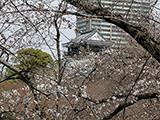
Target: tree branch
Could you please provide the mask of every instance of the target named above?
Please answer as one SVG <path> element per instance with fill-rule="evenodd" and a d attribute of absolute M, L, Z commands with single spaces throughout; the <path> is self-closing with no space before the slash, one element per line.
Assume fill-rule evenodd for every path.
<path fill-rule="evenodd" d="M 136 98 L 138 98 L 134 101 L 129 101 L 125 103 L 120 104 L 114 111 L 107 116 L 106 116 L 101 120 L 108 120 L 112 118 L 124 109 L 124 108 L 129 107 L 137 103 L 138 101 L 143 100 L 155 99 L 155 98 L 159 99 L 159 95 L 160 95 L 159 93 L 147 93 L 143 94 L 135 95 Z"/>

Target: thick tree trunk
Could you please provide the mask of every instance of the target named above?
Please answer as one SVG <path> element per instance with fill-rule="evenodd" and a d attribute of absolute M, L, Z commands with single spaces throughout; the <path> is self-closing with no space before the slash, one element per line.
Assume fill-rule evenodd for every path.
<path fill-rule="evenodd" d="M 129 34 L 131 36 L 145 49 L 160 63 L 160 43 L 156 42 L 157 41 L 153 39 L 155 38 L 147 31 L 147 29 L 142 26 L 139 26 L 133 25 L 127 22 L 122 18 L 120 14 L 116 13 L 112 13 L 109 9 L 96 6 L 88 2 L 90 0 L 67 0 L 65 1 L 76 7 L 79 9 L 83 10 L 87 13 L 92 15 L 96 15 L 98 18 L 103 19 L 107 22 L 111 23 L 119 27 Z"/>

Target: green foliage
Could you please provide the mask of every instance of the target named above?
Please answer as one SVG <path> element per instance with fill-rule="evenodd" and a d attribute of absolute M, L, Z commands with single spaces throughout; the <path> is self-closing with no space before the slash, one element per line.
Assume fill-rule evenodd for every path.
<path fill-rule="evenodd" d="M 49 68 L 53 67 L 53 60 L 49 53 L 43 52 L 43 51 L 39 49 L 30 48 L 20 49 L 16 54 L 16 57 L 12 58 L 13 60 L 13 65 L 20 70 L 31 72 L 37 70 L 42 69 Z M 6 69 L 6 73 L 7 77 L 8 75 L 12 75 L 15 73 L 12 70 L 8 69 Z"/>
<path fill-rule="evenodd" d="M 14 63 L 15 63 L 17 68 L 21 69 L 26 70 L 30 69 L 31 70 L 39 68 L 46 68 L 51 66 L 53 62 L 52 57 L 51 58 L 50 54 L 47 53 L 42 51 L 43 50 L 31 48 L 25 48 L 27 49 L 22 49 L 17 52 L 17 56 L 15 60 L 14 59 Z"/>

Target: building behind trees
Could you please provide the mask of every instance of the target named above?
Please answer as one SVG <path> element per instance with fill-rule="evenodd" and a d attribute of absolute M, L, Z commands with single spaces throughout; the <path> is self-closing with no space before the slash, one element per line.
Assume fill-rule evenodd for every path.
<path fill-rule="evenodd" d="M 142 19 L 146 19 L 146 17 L 148 17 L 150 10 L 150 4 L 151 0 L 95 0 L 96 3 L 92 3 L 95 5 L 98 5 L 102 7 L 104 7 L 104 9 L 110 9 L 113 13 L 117 12 L 121 14 L 121 16 L 129 22 L 131 23 L 140 24 L 140 20 L 142 23 Z M 77 17 L 76 26 L 77 26 L 77 30 L 76 35 L 78 36 L 88 31 L 97 29 L 100 33 L 106 40 L 111 40 L 109 41 L 113 42 L 113 47 L 117 47 L 117 46 L 126 44 L 127 43 L 126 38 L 128 37 L 126 33 L 125 33 L 120 29 L 116 26 L 112 24 L 108 23 L 103 20 L 95 18 L 90 17 L 92 18 Z M 93 2 L 95 1 L 91 1 L 89 2 Z M 97 2 L 98 1 L 100 2 Z"/>

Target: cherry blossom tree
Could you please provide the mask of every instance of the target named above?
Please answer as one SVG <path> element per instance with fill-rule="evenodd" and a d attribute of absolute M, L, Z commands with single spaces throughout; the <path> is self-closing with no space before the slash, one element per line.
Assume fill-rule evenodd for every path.
<path fill-rule="evenodd" d="M 0 0 L 0 57 L 1 72 L 0 85 L 0 118 L 5 119 L 15 119 L 24 120 L 28 119 L 45 120 L 75 120 L 107 120 L 111 119 L 116 120 L 129 119 L 138 119 L 142 120 L 155 119 L 160 119 L 159 109 L 160 107 L 159 101 L 160 95 L 160 72 L 159 60 L 160 53 L 159 48 L 159 30 L 157 26 L 159 25 L 158 13 L 152 15 L 149 19 L 151 22 L 146 25 L 146 21 L 141 21 L 141 26 L 134 25 L 129 23 L 122 17 L 120 13 L 112 13 L 109 8 L 104 8 L 101 6 L 94 5 L 92 1 L 86 0 L 67 0 L 63 1 L 49 0 Z M 62 56 L 61 44 L 62 28 L 67 28 L 72 29 L 74 21 L 70 20 L 70 15 L 85 17 L 83 18 L 96 17 L 116 25 L 132 36 L 134 38 L 128 38 L 129 43 L 125 46 L 116 50 L 108 48 L 98 53 L 87 52 L 83 51 L 77 56 L 72 57 Z M 36 48 L 41 48 L 46 45 L 53 59 L 54 67 L 50 69 L 44 70 L 40 68 L 31 76 L 14 65 L 12 58 L 17 59 L 16 52 L 23 48 L 24 49 L 29 47 Z M 19 75 L 19 80 L 14 81 L 4 75 L 6 69 L 14 70 L 14 75 Z M 86 12 L 88 14 L 82 14 L 76 11 L 75 7 Z M 154 1 L 152 8 L 158 10 L 155 5 L 157 1 Z"/>

